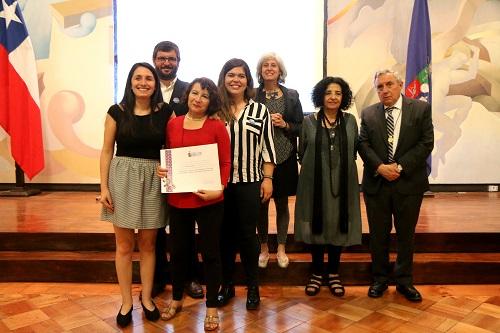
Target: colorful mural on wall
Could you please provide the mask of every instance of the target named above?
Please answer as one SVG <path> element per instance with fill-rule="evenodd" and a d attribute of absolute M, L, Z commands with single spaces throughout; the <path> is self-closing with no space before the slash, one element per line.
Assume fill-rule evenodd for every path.
<path fill-rule="evenodd" d="M 113 76 L 114 65 L 112 0 L 72 0 L 64 1 L 42 0 L 19 1 L 33 44 L 37 61 L 44 139 L 46 166 L 40 175 L 34 178 L 34 182 L 47 183 L 99 183 L 98 161 L 102 139 L 104 116 L 114 97 Z M 14 182 L 15 173 L 9 149 L 9 137 L 0 129 L 0 182 Z"/>
<path fill-rule="evenodd" d="M 33 180 L 40 183 L 84 183 L 95 184 L 99 182 L 99 157 L 105 114 L 114 97 L 113 73 L 114 65 L 112 0 L 19 0 L 33 43 L 37 60 L 46 160 L 46 169 Z M 433 55 L 432 71 L 433 87 L 433 111 L 436 139 L 436 145 L 433 152 L 431 182 L 441 184 L 500 183 L 500 0 L 429 0 Z M 372 86 L 373 73 L 378 69 L 390 67 L 404 74 L 409 29 L 413 0 L 326 0 L 328 7 L 327 30 L 327 75 L 342 76 L 350 83 L 357 99 L 351 111 L 357 116 L 364 107 L 378 101 Z M 13 183 L 15 179 L 14 164 L 10 155 L 8 135 L 0 128 L 0 183 Z"/>
<path fill-rule="evenodd" d="M 500 1 L 483 0 L 428 0 L 432 34 L 432 92 L 433 118 L 435 129 L 435 148 L 432 155 L 432 165 L 431 182 L 440 184 L 493 183 L 500 183 L 500 60 Z M 377 69 L 392 68 L 404 76 L 409 30 L 413 5 L 413 0 L 364 0 L 338 1 L 329 0 L 328 23 L 327 74 L 342 76 L 350 82 L 356 95 L 356 102 L 352 112 L 358 115 L 363 108 L 378 101 L 373 88 L 373 74 Z"/>

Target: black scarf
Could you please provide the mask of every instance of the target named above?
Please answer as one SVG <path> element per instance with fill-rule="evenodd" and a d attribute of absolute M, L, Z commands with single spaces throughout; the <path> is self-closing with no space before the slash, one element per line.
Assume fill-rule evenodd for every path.
<path fill-rule="evenodd" d="M 336 138 L 331 139 L 327 128 L 322 126 L 325 116 L 322 108 L 317 114 L 316 125 L 314 167 L 314 178 L 313 207 L 312 234 L 321 234 L 323 230 L 323 205 L 329 204 L 323 201 L 322 190 L 323 175 L 322 174 L 321 150 L 323 138 L 322 131 L 323 127 L 328 137 L 332 141 Z M 339 217 L 341 233 L 348 233 L 348 190 L 347 186 L 348 170 L 347 136 L 345 120 L 342 111 L 338 110 L 335 122 L 338 126 L 340 152 L 340 191 L 339 195 L 340 205 Z M 329 156 L 328 162 L 331 170 L 331 157 Z M 328 152 L 332 153 L 330 147 Z M 330 146 L 334 142 L 330 142 Z"/>

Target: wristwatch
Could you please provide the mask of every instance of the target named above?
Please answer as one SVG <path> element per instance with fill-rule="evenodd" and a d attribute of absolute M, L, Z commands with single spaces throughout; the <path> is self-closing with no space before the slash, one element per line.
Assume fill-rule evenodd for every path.
<path fill-rule="evenodd" d="M 403 168 L 401 164 L 397 164 L 397 169 L 400 174 L 403 170 Z"/>

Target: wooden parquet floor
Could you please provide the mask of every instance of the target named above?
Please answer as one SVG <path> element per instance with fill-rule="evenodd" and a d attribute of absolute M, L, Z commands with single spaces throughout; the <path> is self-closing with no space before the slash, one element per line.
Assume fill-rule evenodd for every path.
<path fill-rule="evenodd" d="M 27 198 L 21 197 L 0 197 L 0 209 L 2 221 L 0 225 L 0 232 L 46 232 L 113 233 L 112 224 L 99 221 L 101 205 L 95 203 L 95 198 L 98 193 L 92 192 L 44 192 L 39 195 Z M 435 193 L 434 197 L 424 198 L 416 231 L 418 233 L 455 232 L 495 232 L 499 231 L 500 211 L 500 192 L 490 192 L 450 193 Z M 294 215 L 295 197 L 289 197 L 290 221 L 288 233 L 292 234 L 294 230 Z M 360 194 L 363 232 L 368 233 L 368 226 L 363 196 Z M 269 232 L 276 234 L 275 211 L 273 202 L 269 211 L 270 217 Z"/>
<path fill-rule="evenodd" d="M 412 304 L 395 292 L 393 286 L 381 299 L 372 299 L 366 296 L 367 287 L 347 287 L 344 298 L 334 298 L 325 287 L 317 297 L 306 297 L 302 287 L 277 287 L 265 286 L 261 288 L 262 303 L 259 310 L 251 312 L 245 309 L 246 291 L 244 287 L 237 287 L 237 297 L 226 307 L 219 309 L 221 324 L 219 332 L 246 332 L 250 333 L 275 332 L 300 333 L 310 332 L 319 333 L 333 332 L 346 333 L 392 332 L 396 333 L 419 332 L 429 333 L 436 332 L 465 333 L 500 332 L 500 285 L 435 285 L 431 286 L 417 286 L 424 298 L 422 303 Z M 29 332 L 44 333 L 71 332 L 80 333 L 120 332 L 115 323 L 115 317 L 120 305 L 120 296 L 117 284 L 34 283 L 0 283 L 0 332 Z M 203 301 L 186 298 L 182 312 L 169 322 L 159 321 L 155 323 L 148 322 L 143 316 L 138 297 L 141 287 L 134 285 L 134 300 L 133 323 L 122 332 L 203 332 L 203 323 L 205 308 Z M 157 304 L 162 309 L 171 297 L 170 288 L 155 299 Z"/>

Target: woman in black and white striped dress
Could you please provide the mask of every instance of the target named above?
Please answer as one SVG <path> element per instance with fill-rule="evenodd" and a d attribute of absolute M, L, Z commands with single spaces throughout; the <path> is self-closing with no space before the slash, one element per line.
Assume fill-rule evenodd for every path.
<path fill-rule="evenodd" d="M 131 323 L 133 306 L 131 289 L 132 279 L 132 258 L 135 240 L 135 229 L 138 229 L 138 244 L 140 255 L 140 271 L 142 286 L 142 299 L 141 304 L 147 320 L 154 321 L 159 320 L 160 314 L 151 297 L 155 259 L 155 245 L 157 228 L 165 227 L 165 200 L 161 195 L 160 180 L 156 175 L 156 168 L 160 155 L 159 151 L 165 143 L 165 130 L 167 122 L 172 114 L 172 109 L 163 101 L 158 77 L 153 67 L 146 63 L 137 63 L 132 66 L 128 76 L 123 99 L 120 103 L 110 107 L 106 116 L 103 146 L 100 159 L 101 190 L 100 201 L 103 205 L 101 219 L 113 223 L 116 241 L 116 251 L 115 264 L 122 297 L 122 306 L 116 317 L 118 326 L 124 327 Z M 116 155 L 113 154 L 116 142 Z"/>
<path fill-rule="evenodd" d="M 252 100 L 253 92 L 253 80 L 247 63 L 240 59 L 231 59 L 224 64 L 219 76 L 218 85 L 223 104 L 221 116 L 227 123 L 227 127 L 231 141 L 231 171 L 228 185 L 224 193 L 225 203 L 225 210 L 221 238 L 221 253 L 223 273 L 223 285 L 218 297 L 219 305 L 225 305 L 235 294 L 233 279 L 235 264 L 236 252 L 239 247 L 241 260 L 245 270 L 248 289 L 247 294 L 246 309 L 251 310 L 257 309 L 260 303 L 258 283 L 258 258 L 260 250 L 256 232 L 260 203 L 270 199 L 272 192 L 272 178 L 275 161 L 275 154 L 273 138 L 273 128 L 270 115 L 265 105 Z"/>

